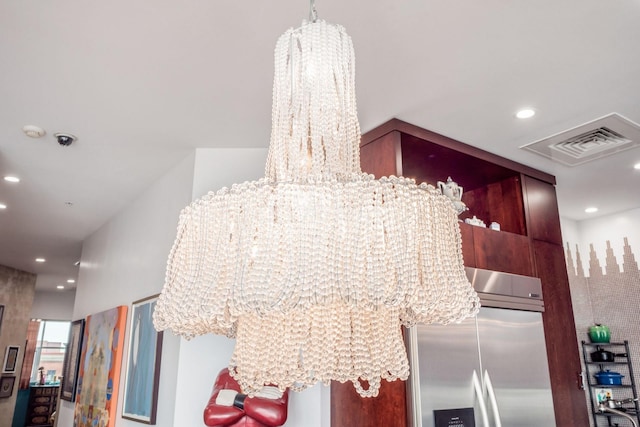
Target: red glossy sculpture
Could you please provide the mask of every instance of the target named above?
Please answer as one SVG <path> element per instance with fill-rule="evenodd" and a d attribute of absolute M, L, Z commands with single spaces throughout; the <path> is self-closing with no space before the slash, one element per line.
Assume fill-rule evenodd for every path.
<path fill-rule="evenodd" d="M 287 419 L 288 399 L 288 390 L 280 392 L 274 387 L 265 387 L 264 393 L 260 392 L 256 396 L 252 397 L 243 394 L 238 383 L 229 373 L 228 369 L 224 368 L 217 376 L 212 394 L 204 411 L 204 424 L 210 427 L 275 427 L 283 425 Z"/>

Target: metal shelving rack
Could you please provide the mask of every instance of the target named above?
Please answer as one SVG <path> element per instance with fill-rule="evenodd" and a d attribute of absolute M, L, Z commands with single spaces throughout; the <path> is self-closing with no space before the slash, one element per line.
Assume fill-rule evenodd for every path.
<path fill-rule="evenodd" d="M 629 421 L 623 417 L 618 415 L 599 411 L 597 397 L 593 389 L 600 388 L 612 389 L 614 400 L 622 400 L 626 398 L 631 398 L 638 399 L 637 389 L 636 387 L 632 364 L 630 358 L 629 345 L 627 339 L 626 341 L 615 343 L 589 343 L 582 340 L 582 345 L 583 359 L 585 363 L 587 377 L 586 382 L 589 393 L 593 418 L 595 426 L 603 426 L 599 421 L 607 420 L 605 426 L 619 426 L 632 425 Z M 622 373 L 625 377 L 622 385 L 602 385 L 595 382 L 594 373 L 613 368 L 624 368 L 626 371 Z M 616 347 L 624 347 L 626 357 L 618 356 L 614 358 L 615 362 L 597 362 L 591 361 L 590 354 L 592 351 L 596 351 L 598 347 L 611 352 L 616 353 Z M 640 426 L 640 403 L 636 400 L 624 407 L 624 412 L 634 417 Z M 624 359 L 624 361 L 616 361 L 619 359 Z M 633 396 L 628 396 L 630 391 Z"/>

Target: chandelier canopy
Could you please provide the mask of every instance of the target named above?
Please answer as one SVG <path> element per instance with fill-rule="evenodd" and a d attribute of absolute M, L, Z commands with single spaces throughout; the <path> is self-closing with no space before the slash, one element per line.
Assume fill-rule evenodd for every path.
<path fill-rule="evenodd" d="M 421 323 L 450 323 L 476 314 L 480 303 L 464 272 L 457 215 L 450 200 L 432 186 L 402 177 L 376 178 L 361 172 L 359 154 L 360 130 L 356 112 L 354 52 L 351 40 L 342 27 L 318 20 L 284 32 L 276 45 L 271 138 L 264 178 L 211 192 L 181 211 L 176 240 L 169 255 L 165 284 L 153 315 L 157 330 L 169 329 L 187 338 L 212 332 L 237 339 L 229 370 L 247 394 L 258 392 L 265 383 L 299 391 L 318 382 L 351 381 L 362 396 L 376 396 L 382 380 L 407 379 L 410 370 L 400 327 Z"/>

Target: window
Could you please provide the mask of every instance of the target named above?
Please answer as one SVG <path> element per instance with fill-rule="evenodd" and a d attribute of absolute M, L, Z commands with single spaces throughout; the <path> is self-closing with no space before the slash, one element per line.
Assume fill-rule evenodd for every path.
<path fill-rule="evenodd" d="M 62 374 L 65 354 L 70 326 L 70 322 L 66 321 L 51 321 L 45 320 L 40 322 L 36 347 L 31 374 L 31 382 L 38 382 L 40 378 L 39 368 L 42 367 L 46 383 L 57 383 L 59 378 Z"/>

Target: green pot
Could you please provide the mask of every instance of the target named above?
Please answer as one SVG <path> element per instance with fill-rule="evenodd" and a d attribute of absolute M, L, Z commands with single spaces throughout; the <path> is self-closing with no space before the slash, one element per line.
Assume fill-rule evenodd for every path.
<path fill-rule="evenodd" d="M 609 328 L 605 325 L 596 324 L 596 325 L 589 327 L 589 335 L 591 342 L 596 343 L 610 343 L 611 334 Z"/>

